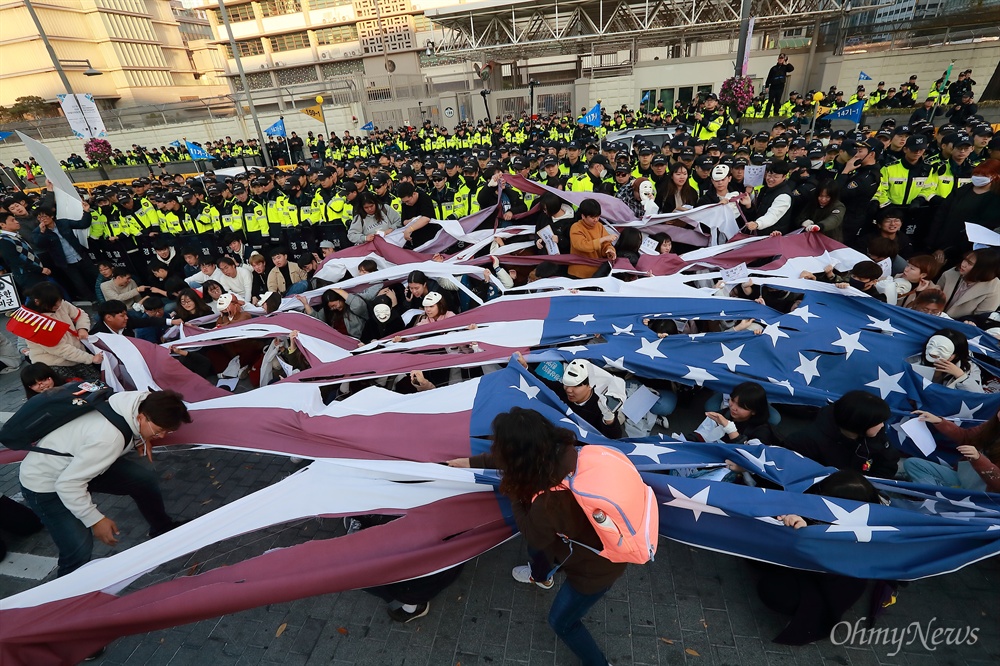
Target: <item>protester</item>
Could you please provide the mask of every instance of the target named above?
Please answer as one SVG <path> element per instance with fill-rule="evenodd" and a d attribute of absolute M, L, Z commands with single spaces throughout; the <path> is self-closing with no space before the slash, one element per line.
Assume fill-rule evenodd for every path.
<path fill-rule="evenodd" d="M 55 455 L 30 451 L 20 465 L 21 490 L 29 506 L 34 510 L 53 538 L 59 551 L 58 577 L 69 574 L 90 561 L 94 538 L 110 546 L 118 544 L 119 529 L 114 520 L 100 512 L 92 498 L 92 492 L 131 496 L 150 525 L 150 536 L 154 538 L 181 525 L 166 514 L 156 472 L 129 457 L 136 439 L 139 456 L 152 460 L 152 443 L 191 421 L 181 395 L 172 391 L 132 391 L 114 394 L 109 400 L 112 409 L 132 430 L 129 441 L 108 418 L 96 411 L 84 415 L 54 430 L 39 441 L 39 446 L 68 455 Z"/>
<path fill-rule="evenodd" d="M 32 362 L 46 363 L 64 378 L 80 377 L 86 380 L 100 380 L 100 366 L 104 359 L 102 351 L 93 354 L 86 350 L 81 341 L 89 336 L 90 318 L 86 313 L 64 299 L 55 283 L 43 282 L 36 285 L 27 293 L 31 300 L 30 309 L 47 317 L 67 325 L 68 329 L 55 344 L 43 344 L 40 337 L 26 338 L 28 354 Z"/>

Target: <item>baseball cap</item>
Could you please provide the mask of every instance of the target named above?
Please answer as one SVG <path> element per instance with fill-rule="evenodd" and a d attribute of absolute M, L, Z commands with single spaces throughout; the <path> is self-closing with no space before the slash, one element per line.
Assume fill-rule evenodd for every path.
<path fill-rule="evenodd" d="M 668 158 L 664 155 L 660 154 L 653 157 L 652 164 L 654 166 L 666 166 L 668 163 Z"/>
<path fill-rule="evenodd" d="M 514 169 L 518 171 L 525 169 L 529 167 L 529 162 L 526 158 L 518 156 L 512 159 L 511 164 Z"/>
<path fill-rule="evenodd" d="M 335 249 L 335 246 L 332 241 L 326 240 L 325 240 L 320 243 L 319 247 L 322 249 Z"/>
<path fill-rule="evenodd" d="M 714 161 L 709 157 L 705 155 L 700 155 L 695 161 L 694 166 L 707 170 L 711 170 L 714 165 Z"/>
<path fill-rule="evenodd" d="M 926 149 L 928 145 L 927 137 L 923 135 L 918 134 L 916 135 L 911 135 L 907 140 L 905 144 L 905 148 L 916 151 Z"/>

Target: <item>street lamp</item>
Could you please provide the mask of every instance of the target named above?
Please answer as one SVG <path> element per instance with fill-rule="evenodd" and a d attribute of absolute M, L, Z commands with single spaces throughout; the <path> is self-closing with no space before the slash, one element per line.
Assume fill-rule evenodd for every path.
<path fill-rule="evenodd" d="M 529 115 L 529 120 L 534 120 L 534 103 L 535 87 L 541 84 L 539 81 L 533 79 L 528 82 L 530 102 Z"/>
<path fill-rule="evenodd" d="M 491 119 L 487 96 L 492 93 L 490 89 L 484 89 L 479 93 L 482 97 L 484 102 L 484 106 L 486 110 L 486 119 L 489 123 Z"/>
<path fill-rule="evenodd" d="M 92 66 L 89 60 L 59 60 L 49 40 L 30 0 L 24 0 L 26 8 L 35 24 L 43 43 L 68 95 L 76 104 L 82 118 L 85 122 L 91 139 L 95 138 L 92 127 L 84 114 L 82 107 L 74 92 L 62 66 L 63 63 L 78 66 L 84 62 L 88 68 L 83 72 L 85 76 L 95 76 L 103 74 Z"/>

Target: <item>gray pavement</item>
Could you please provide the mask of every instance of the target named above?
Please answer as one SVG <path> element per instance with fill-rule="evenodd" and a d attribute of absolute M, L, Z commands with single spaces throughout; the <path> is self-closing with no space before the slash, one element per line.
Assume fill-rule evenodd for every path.
<path fill-rule="evenodd" d="M 789 666 L 905 664 L 918 666 L 1000 664 L 1000 559 L 994 558 L 951 574 L 909 584 L 878 625 L 900 629 L 914 622 L 937 627 L 979 627 L 975 645 L 924 647 L 917 640 L 892 657 L 893 645 L 833 645 L 829 640 L 796 649 L 770 642 L 784 624 L 756 598 L 757 568 L 752 562 L 663 540 L 655 563 L 632 567 L 587 617 L 586 623 L 613 664 L 727 664 Z M 118 639 L 95 664 L 213 664 L 457 665 L 557 665 L 577 663 L 546 625 L 548 609 L 555 592 L 516 583 L 510 576 L 510 568 L 527 560 L 523 543 L 518 538 L 467 563 L 458 581 L 432 602 L 430 615 L 402 626 L 388 619 L 383 601 L 357 590 L 257 608 L 184 626 Z M 170 513 L 182 518 L 194 518 L 286 476 L 301 466 L 279 457 L 231 451 L 173 449 L 154 454 Z M 220 543 L 167 564 L 133 583 L 134 588 L 236 562 L 273 548 L 344 534 L 340 521 L 309 519 Z M 147 528 L 130 499 L 98 496 L 98 503 L 122 528 L 122 548 L 144 541 Z M 4 534 L 11 551 L 53 557 L 57 552 L 45 532 L 22 540 Z M 0 411 L 13 411 L 24 401 L 16 374 L 0 376 Z M 0 569 L 0 597 L 30 588 L 39 582 L 12 577 Z M 0 468 L 0 491 L 14 497 L 18 492 L 16 464 Z M 852 621 L 867 612 L 867 597 L 846 619 Z M 112 549 L 97 543 L 95 557 L 109 555 Z M 682 418 L 672 421 L 672 428 L 687 427 Z"/>

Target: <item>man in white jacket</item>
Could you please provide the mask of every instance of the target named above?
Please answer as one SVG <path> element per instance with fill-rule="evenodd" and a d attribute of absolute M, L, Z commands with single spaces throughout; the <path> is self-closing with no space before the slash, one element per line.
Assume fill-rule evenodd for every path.
<path fill-rule="evenodd" d="M 236 294 L 244 304 L 251 302 L 252 294 L 252 271 L 247 267 L 237 265 L 234 259 L 228 256 L 222 256 L 218 261 L 218 267 L 222 275 L 218 280 L 223 287 L 229 292 Z"/>
<path fill-rule="evenodd" d="M 120 430 L 98 411 L 92 411 L 54 430 L 39 441 L 37 446 L 70 455 L 66 456 L 30 451 L 20 465 L 20 481 L 23 496 L 48 530 L 59 549 L 58 576 L 66 575 L 90 561 L 94 537 L 111 546 L 116 545 L 119 531 L 114 521 L 100 512 L 91 496 L 93 492 L 131 496 L 150 526 L 150 537 L 158 536 L 181 524 L 171 519 L 166 513 L 156 474 L 154 469 L 127 455 L 135 448 L 152 462 L 151 443 L 191 421 L 181 395 L 173 391 L 134 391 L 115 394 L 108 400 L 112 409 L 124 418 L 133 432 L 127 441 Z"/>

